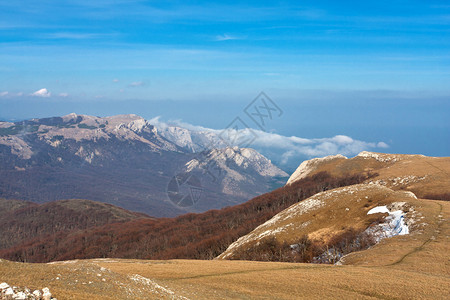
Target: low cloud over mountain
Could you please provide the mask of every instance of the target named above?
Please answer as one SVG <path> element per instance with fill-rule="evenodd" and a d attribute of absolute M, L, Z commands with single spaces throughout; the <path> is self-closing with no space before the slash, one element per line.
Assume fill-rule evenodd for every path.
<path fill-rule="evenodd" d="M 239 130 L 229 129 L 225 129 L 232 132 L 237 138 L 237 143 L 229 146 L 244 146 L 238 141 L 252 141 L 250 144 L 244 145 L 257 150 L 270 159 L 284 167 L 290 169 L 298 164 L 298 162 L 311 157 L 332 155 L 339 154 L 350 156 L 355 155 L 362 151 L 367 150 L 385 149 L 390 146 L 382 141 L 374 142 L 357 140 L 345 135 L 337 135 L 333 137 L 319 138 L 305 138 L 294 136 L 285 136 L 271 132 L 266 132 L 255 129 L 243 129 Z M 194 125 L 180 121 L 163 122 L 157 117 L 149 121 L 149 122 L 161 130 L 161 134 L 173 142 L 182 147 L 186 146 L 186 141 L 182 135 L 185 134 L 182 129 L 189 130 L 193 136 L 198 138 L 189 146 L 194 150 L 200 150 L 212 143 L 230 143 L 229 139 L 225 141 L 221 138 L 224 129 L 219 130 Z"/>

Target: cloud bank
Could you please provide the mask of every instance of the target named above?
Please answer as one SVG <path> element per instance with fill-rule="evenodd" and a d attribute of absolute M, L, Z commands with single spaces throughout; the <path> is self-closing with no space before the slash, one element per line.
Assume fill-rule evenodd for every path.
<path fill-rule="evenodd" d="M 236 130 L 227 128 L 228 134 L 238 137 L 233 141 L 246 141 L 247 145 L 231 142 L 227 140 L 224 142 L 232 145 L 230 146 L 247 146 L 257 150 L 275 162 L 287 166 L 297 166 L 302 160 L 314 157 L 321 157 L 329 155 L 341 154 L 347 156 L 352 156 L 356 155 L 362 151 L 369 151 L 385 149 L 390 146 L 383 141 L 377 142 L 361 141 L 345 135 L 337 135 L 332 137 L 320 138 L 305 138 L 294 136 L 284 136 L 276 133 L 266 132 L 254 129 L 242 129 Z M 218 130 L 194 125 L 180 121 L 161 122 L 159 116 L 149 121 L 158 128 L 164 129 L 170 126 L 176 126 L 188 129 L 195 132 L 205 132 L 214 133 L 218 138 L 223 137 L 223 130 Z"/>

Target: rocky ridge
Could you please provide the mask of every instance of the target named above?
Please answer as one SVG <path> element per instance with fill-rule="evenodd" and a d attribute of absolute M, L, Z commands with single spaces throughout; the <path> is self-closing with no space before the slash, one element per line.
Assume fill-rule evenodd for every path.
<path fill-rule="evenodd" d="M 180 127 L 172 127 L 159 129 L 143 118 L 136 115 L 122 115 L 107 117 L 98 117 L 71 113 L 67 116 L 39 119 L 33 119 L 14 123 L 0 122 L 0 179 L 0 197 L 38 202 L 77 198 L 105 202 L 158 217 L 170 217 L 189 212 L 201 212 L 241 203 L 284 184 L 286 174 L 257 152 L 250 149 L 226 149 L 206 148 L 209 139 L 218 139 L 214 134 L 191 131 Z M 196 160 L 200 166 L 194 169 L 203 190 L 202 198 L 182 206 L 170 197 L 174 191 L 170 183 L 182 173 L 191 172 Z M 224 164 L 222 153 L 228 153 L 226 160 L 232 164 Z"/>

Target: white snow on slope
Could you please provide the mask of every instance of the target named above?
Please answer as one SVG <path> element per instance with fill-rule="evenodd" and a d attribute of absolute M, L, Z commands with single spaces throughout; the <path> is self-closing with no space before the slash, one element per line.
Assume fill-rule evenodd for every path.
<path fill-rule="evenodd" d="M 378 242 L 384 238 L 388 238 L 399 235 L 404 235 L 409 234 L 409 228 L 406 224 L 404 219 L 405 213 L 401 210 L 391 210 L 386 206 L 377 206 L 368 211 L 368 215 L 372 214 L 381 213 L 387 213 L 390 215 L 385 218 L 385 222 L 379 224 L 368 228 L 366 232 L 371 234 L 376 240 Z M 396 207 L 397 205 L 402 203 L 392 203 L 391 206 Z"/>
<path fill-rule="evenodd" d="M 367 212 L 367 215 L 378 213 L 388 213 L 389 215 L 389 209 L 388 211 L 387 206 L 378 206 L 373 208 Z"/>

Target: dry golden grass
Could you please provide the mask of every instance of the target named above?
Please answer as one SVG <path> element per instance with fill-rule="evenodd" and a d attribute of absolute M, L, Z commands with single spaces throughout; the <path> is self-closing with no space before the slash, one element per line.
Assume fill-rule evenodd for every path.
<path fill-rule="evenodd" d="M 191 299 L 376 299 L 447 299 L 450 292 L 449 238 L 450 228 L 448 221 L 450 210 L 450 202 L 428 201 L 422 201 L 422 209 L 429 223 L 421 233 L 387 239 L 371 249 L 348 256 L 346 262 L 353 265 L 337 266 L 304 264 L 215 260 L 211 261 L 176 260 L 162 261 L 128 260 L 111 259 L 78 261 L 71 263 L 39 264 L 28 264 L 3 261 L 0 264 L 0 280 L 16 285 L 37 288 L 48 286 L 58 299 L 143 299 L 178 298 L 185 297 Z M 137 274 L 153 280 L 149 287 L 135 282 L 128 277 Z M 153 282 L 168 289 L 168 292 L 154 287 Z"/>
<path fill-rule="evenodd" d="M 402 189 L 409 190 L 415 193 L 418 197 L 422 197 L 430 193 L 446 192 L 450 192 L 450 157 L 430 157 L 419 155 L 387 154 L 378 153 L 372 153 L 380 159 L 357 156 L 350 159 L 343 159 L 325 160 L 313 166 L 313 170 L 307 176 L 311 176 L 320 172 L 325 171 L 337 177 L 349 174 L 359 174 L 363 172 L 379 173 L 376 177 L 367 181 L 384 181 L 385 185 L 395 190 Z M 413 176 L 417 179 L 408 182 L 407 180 L 402 183 L 393 181 L 396 178 L 404 178 L 409 176 Z M 426 177 L 423 179 L 418 179 L 422 177 Z"/>
<path fill-rule="evenodd" d="M 292 244 L 297 243 L 303 236 L 307 236 L 310 240 L 326 244 L 329 240 L 351 228 L 359 232 L 364 231 L 367 227 L 380 218 L 380 214 L 366 215 L 369 210 L 377 206 L 388 205 L 394 202 L 406 202 L 408 207 L 412 207 L 415 211 L 406 215 L 416 222 L 409 227 L 417 234 L 421 234 L 425 221 L 421 217 L 427 218 L 422 211 L 422 206 L 427 205 L 426 200 L 418 200 L 410 193 L 402 191 L 395 191 L 386 187 L 373 184 L 360 184 L 323 192 L 296 204 L 278 214 L 273 218 L 233 244 L 218 258 L 234 259 L 239 258 L 240 253 L 247 251 L 266 238 L 275 237 L 277 241 Z"/>

